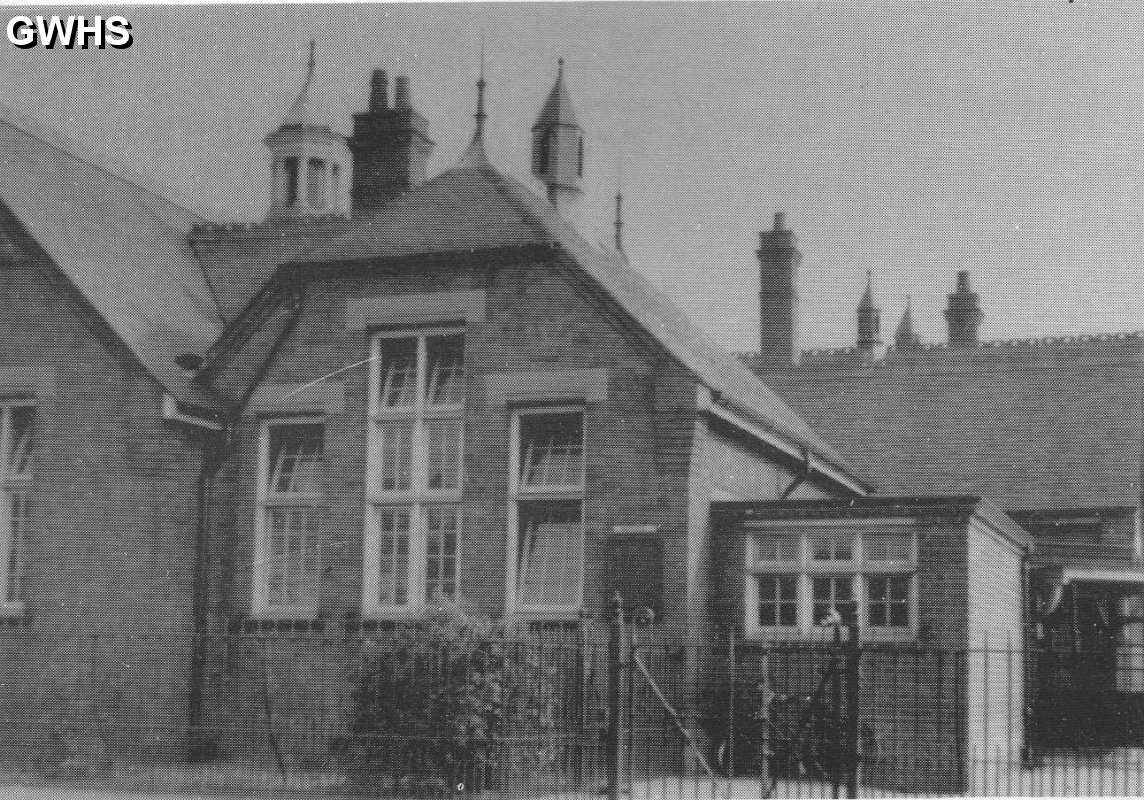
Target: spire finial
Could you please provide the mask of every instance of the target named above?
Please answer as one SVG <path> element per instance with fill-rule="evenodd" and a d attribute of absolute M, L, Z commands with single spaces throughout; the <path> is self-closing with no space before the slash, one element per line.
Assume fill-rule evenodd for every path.
<path fill-rule="evenodd" d="M 479 139 L 483 138 L 484 125 L 486 117 L 484 106 L 484 93 L 486 84 L 485 77 L 485 56 L 484 35 L 482 31 L 480 38 L 479 75 L 477 83 L 477 108 L 475 116 L 476 122 L 475 138 Z"/>
<path fill-rule="evenodd" d="M 557 80 L 561 80 L 563 75 L 564 63 L 564 58 L 559 56 L 558 61 L 558 73 Z"/>
<path fill-rule="evenodd" d="M 623 181 L 622 158 L 617 160 L 617 192 L 615 196 L 615 212 L 614 227 L 615 231 L 614 238 L 615 248 L 619 253 L 624 254 L 622 234 L 623 222 L 622 210 L 623 208 Z"/>
<path fill-rule="evenodd" d="M 306 77 L 307 83 L 311 78 L 315 68 L 315 58 L 316 40 L 312 39 L 311 38 L 309 46 L 309 57 Z"/>

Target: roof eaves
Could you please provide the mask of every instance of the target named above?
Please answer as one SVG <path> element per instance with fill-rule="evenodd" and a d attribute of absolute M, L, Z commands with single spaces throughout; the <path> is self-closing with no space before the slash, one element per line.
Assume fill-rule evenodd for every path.
<path fill-rule="evenodd" d="M 715 396 L 709 386 L 702 383 L 697 394 L 697 409 L 702 413 L 708 413 L 732 425 L 737 429 L 757 440 L 784 453 L 794 461 L 806 460 L 812 473 L 816 473 L 859 495 L 865 495 L 874 491 L 875 486 L 847 465 L 838 463 L 833 459 L 827 458 L 821 453 L 810 449 L 807 444 L 794 437 L 776 430 L 757 417 Z"/>

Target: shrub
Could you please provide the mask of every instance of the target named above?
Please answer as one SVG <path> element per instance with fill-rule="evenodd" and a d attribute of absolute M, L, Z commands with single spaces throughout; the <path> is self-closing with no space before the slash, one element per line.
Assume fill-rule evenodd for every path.
<path fill-rule="evenodd" d="M 551 766 L 556 757 L 555 737 L 559 671 L 540 647 L 513 638 L 501 625 L 466 613 L 455 603 L 442 603 L 422 624 L 400 630 L 363 646 L 360 674 L 356 681 L 350 746 L 359 780 L 373 782 L 430 780 L 463 791 L 479 791 L 508 776 L 533 776 Z"/>

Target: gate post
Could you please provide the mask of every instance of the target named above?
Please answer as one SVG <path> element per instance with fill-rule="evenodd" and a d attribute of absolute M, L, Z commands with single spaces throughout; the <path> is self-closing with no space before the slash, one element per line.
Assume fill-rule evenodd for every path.
<path fill-rule="evenodd" d="M 770 649 L 763 649 L 760 658 L 761 679 L 759 684 L 760 704 L 759 716 L 760 724 L 759 746 L 760 752 L 760 783 L 763 790 L 760 796 L 769 798 L 772 791 L 773 777 L 771 773 L 771 760 L 772 756 L 770 739 L 772 704 L 775 696 L 772 690 L 770 676 Z"/>
<path fill-rule="evenodd" d="M 847 684 L 846 693 L 848 697 L 846 727 L 848 766 L 847 798 L 858 798 L 861 779 L 862 759 L 860 729 L 860 666 L 861 648 L 858 625 L 852 622 L 847 624 L 848 636 L 846 659 L 846 678 Z"/>
<path fill-rule="evenodd" d="M 609 700 L 608 704 L 609 718 L 606 745 L 607 800 L 620 800 L 625 767 L 623 726 L 625 717 L 625 671 L 628 666 L 628 658 L 623 603 L 620 593 L 616 590 L 610 603 L 609 643 L 608 648 Z"/>

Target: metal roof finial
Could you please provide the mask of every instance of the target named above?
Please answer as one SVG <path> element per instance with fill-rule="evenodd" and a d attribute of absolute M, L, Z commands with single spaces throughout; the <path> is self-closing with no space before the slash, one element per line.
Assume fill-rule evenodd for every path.
<path fill-rule="evenodd" d="M 485 78 L 485 54 L 484 35 L 482 30 L 480 40 L 479 75 L 477 83 L 477 108 L 475 116 L 476 122 L 476 129 L 474 139 L 483 139 L 484 126 L 486 115 L 484 107 L 484 95 L 486 83 Z"/>
<path fill-rule="evenodd" d="M 615 214 L 614 225 L 615 231 L 614 238 L 615 248 L 619 253 L 624 254 L 622 234 L 623 222 L 622 208 L 623 210 L 623 182 L 622 157 L 617 162 L 617 193 L 615 197 Z"/>

